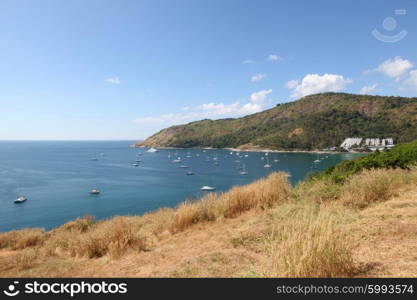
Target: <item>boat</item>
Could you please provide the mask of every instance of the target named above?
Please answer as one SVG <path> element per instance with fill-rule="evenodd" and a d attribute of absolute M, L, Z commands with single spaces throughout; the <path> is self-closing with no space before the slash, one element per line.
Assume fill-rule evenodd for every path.
<path fill-rule="evenodd" d="M 191 171 L 189 171 L 185 174 L 188 175 L 193 175 L 195 174 Z"/>
<path fill-rule="evenodd" d="M 192 157 L 190 152 L 189 150 L 186 156 L 187 158 L 191 158 Z"/>
<path fill-rule="evenodd" d="M 205 191 L 214 191 L 215 189 L 215 187 L 207 186 L 202 186 L 200 189 L 200 190 Z"/>
<path fill-rule="evenodd" d="M 267 156 L 267 162 L 264 166 L 264 168 L 269 168 L 272 166 L 269 164 L 269 160 Z"/>
<path fill-rule="evenodd" d="M 147 150 L 147 152 L 154 153 L 155 152 L 159 152 L 159 150 L 155 148 L 151 147 L 151 148 Z"/>
<path fill-rule="evenodd" d="M 22 195 L 20 196 L 15 200 L 14 199 L 14 203 L 22 203 L 26 201 L 28 199 Z"/>
<path fill-rule="evenodd" d="M 173 160 L 172 162 L 175 163 L 180 163 L 182 161 L 180 157 L 178 157 L 178 158 Z"/>
<path fill-rule="evenodd" d="M 100 191 L 97 189 L 92 189 L 89 193 L 92 195 L 96 195 L 100 194 Z"/>
<path fill-rule="evenodd" d="M 140 165 L 137 163 L 133 163 L 132 166 L 137 167 Z"/>
<path fill-rule="evenodd" d="M 322 162 L 318 159 L 314 160 L 314 163 L 318 163 Z"/>
<path fill-rule="evenodd" d="M 245 165 L 243 165 L 241 171 L 238 173 L 241 175 L 247 175 L 248 173 L 245 168 Z"/>
<path fill-rule="evenodd" d="M 189 168 L 189 166 L 183 165 L 181 165 L 180 168 Z"/>
<path fill-rule="evenodd" d="M 136 159 L 135 162 L 137 163 L 141 162 L 141 159 Z"/>
<path fill-rule="evenodd" d="M 279 162 L 279 160 L 278 159 L 274 159 L 274 162 Z"/>

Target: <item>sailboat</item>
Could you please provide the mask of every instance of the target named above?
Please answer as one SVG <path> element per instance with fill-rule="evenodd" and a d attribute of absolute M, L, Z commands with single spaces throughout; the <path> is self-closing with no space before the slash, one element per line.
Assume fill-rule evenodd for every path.
<path fill-rule="evenodd" d="M 266 155 L 267 162 L 264 166 L 264 168 L 270 168 L 271 166 L 269 163 L 268 155 L 267 157 Z"/>
<path fill-rule="evenodd" d="M 177 159 L 175 159 L 171 162 L 176 163 L 180 163 L 182 161 L 181 158 L 182 157 L 177 157 Z"/>
<path fill-rule="evenodd" d="M 15 201 L 14 199 L 14 203 L 15 203 L 19 204 L 17 203 L 22 203 L 26 201 L 28 199 L 22 195 L 20 195 Z"/>
<path fill-rule="evenodd" d="M 100 194 L 100 191 L 97 189 L 92 189 L 89 193 L 92 195 L 96 195 Z"/>
<path fill-rule="evenodd" d="M 241 175 L 247 175 L 248 173 L 245 168 L 245 166 L 243 163 L 242 170 L 238 173 Z"/>
<path fill-rule="evenodd" d="M 214 191 L 215 189 L 215 187 L 207 186 L 202 186 L 200 189 L 200 190 L 205 191 Z"/>

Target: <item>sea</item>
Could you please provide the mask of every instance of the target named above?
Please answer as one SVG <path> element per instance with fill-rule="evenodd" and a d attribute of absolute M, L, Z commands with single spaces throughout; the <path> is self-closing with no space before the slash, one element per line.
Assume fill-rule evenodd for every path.
<path fill-rule="evenodd" d="M 162 149 L 157 152 L 147 152 L 147 148 L 134 148 L 130 146 L 136 141 L 0 141 L 0 232 L 30 227 L 39 227 L 48 230 L 85 215 L 92 215 L 99 219 L 109 218 L 116 215 L 138 215 L 164 207 L 173 207 L 187 199 L 195 199 L 201 197 L 205 192 L 200 190 L 202 186 L 214 186 L 217 192 L 227 191 L 234 186 L 244 185 L 265 177 L 272 172 L 281 171 L 289 173 L 291 183 L 295 185 L 313 171 L 319 171 L 347 159 L 352 159 L 358 155 L 347 153 L 323 154 L 308 153 L 244 152 L 236 152 L 224 149 Z M 14 200 L 20 195 L 24 195 L 27 199 L 25 203 L 15 204 Z M 101 190 L 99 196 L 88 193 L 93 189 Z M 239 173 L 242 169 L 247 172 L 246 176 Z M 181 163 L 172 162 L 181 157 Z M 140 160 L 137 166 L 133 166 L 136 160 Z M 192 171 L 195 175 L 186 175 Z M 272 167 L 266 168 L 266 163 Z"/>

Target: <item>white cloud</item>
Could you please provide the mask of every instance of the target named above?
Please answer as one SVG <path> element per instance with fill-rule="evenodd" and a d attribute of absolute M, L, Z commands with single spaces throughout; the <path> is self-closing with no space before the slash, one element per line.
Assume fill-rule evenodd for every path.
<path fill-rule="evenodd" d="M 247 59 L 245 60 L 241 63 L 246 64 L 253 64 L 256 62 L 250 59 Z"/>
<path fill-rule="evenodd" d="M 166 114 L 154 117 L 144 117 L 133 120 L 133 122 L 142 124 L 149 123 L 158 123 L 166 125 L 172 125 L 184 123 L 207 118 L 215 119 L 229 117 L 237 117 L 263 111 L 266 107 L 268 94 L 272 93 L 272 89 L 267 90 L 263 90 L 250 94 L 249 102 L 242 104 L 238 101 L 230 104 L 220 103 L 215 103 L 213 102 L 200 105 L 191 109 L 185 113 L 176 113 Z"/>
<path fill-rule="evenodd" d="M 417 70 L 414 70 L 410 71 L 408 78 L 404 81 L 404 85 L 407 89 L 411 89 L 412 90 L 417 91 Z"/>
<path fill-rule="evenodd" d="M 371 93 L 376 91 L 378 86 L 378 84 L 372 84 L 374 85 L 365 86 L 361 88 L 360 93 L 361 94 L 365 95 L 367 94 L 371 94 Z"/>
<path fill-rule="evenodd" d="M 105 81 L 111 84 L 120 84 L 121 82 L 121 80 L 117 77 L 113 77 L 105 79 Z"/>
<path fill-rule="evenodd" d="M 269 61 L 275 61 L 282 60 L 282 57 L 278 56 L 280 55 L 274 54 L 270 54 L 267 59 Z"/>
<path fill-rule="evenodd" d="M 291 80 L 289 81 L 285 84 L 287 88 L 292 89 L 293 89 L 298 85 L 299 81 L 297 80 Z"/>
<path fill-rule="evenodd" d="M 390 59 L 386 60 L 375 69 L 366 71 L 366 73 L 374 72 L 378 72 L 382 73 L 387 76 L 393 78 L 397 81 L 399 81 L 403 75 L 405 75 L 409 69 L 413 67 L 413 63 L 406 59 L 400 58 L 402 57 L 397 56 L 397 57 Z"/>
<path fill-rule="evenodd" d="M 326 92 L 337 92 L 342 91 L 346 89 L 346 85 L 352 82 L 352 79 L 345 78 L 341 75 L 333 74 L 326 74 L 322 75 L 316 74 L 308 74 L 299 82 L 294 80 L 287 82 L 287 87 L 293 90 L 293 92 L 291 95 L 292 98 L 296 98 L 301 97 L 312 94 Z"/>
<path fill-rule="evenodd" d="M 261 81 L 261 80 L 266 78 L 267 76 L 268 75 L 264 74 L 259 73 L 254 75 L 251 78 L 251 82 L 254 82 Z"/>

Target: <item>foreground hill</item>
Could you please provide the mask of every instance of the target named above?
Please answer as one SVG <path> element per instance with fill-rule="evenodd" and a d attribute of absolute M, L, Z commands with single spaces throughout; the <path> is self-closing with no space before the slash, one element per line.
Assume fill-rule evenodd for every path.
<path fill-rule="evenodd" d="M 341 93 L 324 93 L 304 97 L 297 101 L 281 104 L 271 109 L 258 113 L 235 119 L 205 120 L 194 122 L 184 125 L 173 126 L 162 130 L 144 141 L 136 144 L 137 146 L 158 147 L 175 147 L 186 148 L 190 147 L 239 148 L 253 148 L 257 147 L 274 149 L 303 150 L 313 150 L 340 145 L 344 138 L 353 136 L 374 137 L 393 137 L 396 142 L 406 142 L 417 139 L 417 98 L 391 97 L 347 94 Z"/>
<path fill-rule="evenodd" d="M 417 141 L 394 148 L 388 152 L 367 155 L 358 159 L 348 166 L 341 164 L 292 188 L 285 173 L 272 173 L 269 177 L 245 186 L 232 188 L 229 192 L 220 194 L 211 193 L 198 201 L 185 202 L 174 208 L 166 208 L 140 216 L 117 217 L 97 222 L 92 216 L 75 220 L 48 232 L 38 229 L 19 230 L 0 234 L 0 277 L 356 277 L 417 277 L 417 261 L 415 255 L 417 248 L 417 167 Z M 345 175 L 341 181 L 338 175 Z"/>

